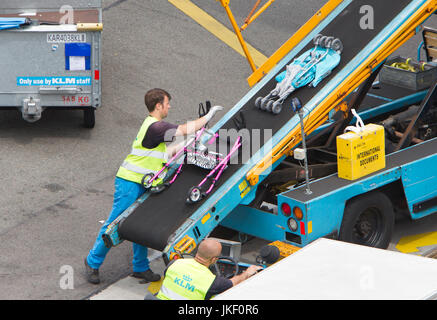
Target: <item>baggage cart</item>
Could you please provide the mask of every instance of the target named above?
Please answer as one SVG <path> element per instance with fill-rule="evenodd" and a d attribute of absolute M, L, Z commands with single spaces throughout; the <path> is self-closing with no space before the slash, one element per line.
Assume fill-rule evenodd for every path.
<path fill-rule="evenodd" d="M 101 0 L 69 0 L 67 5 L 62 0 L 25 0 L 21 1 L 3 0 L 0 3 L 0 62 L 2 78 L 0 76 L 0 109 L 10 109 L 17 108 L 22 114 L 24 120 L 34 122 L 40 119 L 44 110 L 50 108 L 84 110 L 84 127 L 93 128 L 95 124 L 95 110 L 101 106 L 101 45 L 102 15 Z M 8 25 L 7 21 L 12 20 L 22 20 L 14 25 Z"/>

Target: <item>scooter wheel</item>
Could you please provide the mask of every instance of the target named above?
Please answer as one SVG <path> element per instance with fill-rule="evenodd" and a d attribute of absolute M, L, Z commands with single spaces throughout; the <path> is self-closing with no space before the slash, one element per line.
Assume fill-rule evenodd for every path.
<path fill-rule="evenodd" d="M 277 101 L 273 104 L 271 112 L 274 114 L 279 114 L 282 110 L 282 104 L 279 102 Z"/>
<path fill-rule="evenodd" d="M 148 173 L 143 176 L 141 183 L 145 189 L 149 189 L 152 185 L 152 182 L 154 181 L 151 181 L 154 176 L 154 174 L 152 173 Z"/>
<path fill-rule="evenodd" d="M 344 47 L 343 46 L 343 45 L 340 39 L 337 38 L 332 42 L 331 47 L 332 49 L 340 53 L 342 52 Z"/>
<path fill-rule="evenodd" d="M 202 197 L 202 192 L 200 187 L 194 186 L 195 187 L 190 188 L 187 200 L 188 203 L 194 203 L 199 201 Z"/>
<path fill-rule="evenodd" d="M 326 48 L 331 48 L 333 40 L 334 40 L 334 37 L 328 37 L 325 39 L 325 43 L 324 43 Z"/>
<path fill-rule="evenodd" d="M 322 47 L 326 47 L 325 44 L 325 40 L 329 37 L 325 36 L 323 36 L 319 39 L 319 43 L 318 46 Z"/>
<path fill-rule="evenodd" d="M 255 107 L 259 109 L 261 108 L 261 103 L 262 97 L 257 97 L 255 100 Z"/>
<path fill-rule="evenodd" d="M 272 112 L 272 108 L 275 102 L 276 101 L 270 100 L 269 100 L 266 105 L 266 111 L 271 112 Z"/>
<path fill-rule="evenodd" d="M 320 42 L 320 41 L 323 36 L 322 34 L 317 34 L 313 39 L 313 44 L 316 46 L 318 46 Z"/>
<path fill-rule="evenodd" d="M 266 110 L 266 108 L 268 101 L 266 98 L 262 98 L 261 100 L 260 109 L 262 110 Z"/>

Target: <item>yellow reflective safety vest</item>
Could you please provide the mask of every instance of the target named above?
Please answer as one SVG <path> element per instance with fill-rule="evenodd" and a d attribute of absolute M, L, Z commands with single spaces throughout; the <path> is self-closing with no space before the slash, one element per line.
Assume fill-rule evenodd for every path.
<path fill-rule="evenodd" d="M 153 149 L 147 149 L 142 146 L 142 142 L 151 124 L 158 121 L 157 119 L 149 115 L 144 121 L 132 145 L 131 153 L 125 158 L 116 175 L 118 177 L 141 184 L 142 179 L 145 174 L 151 173 L 155 174 L 167 163 L 168 157 L 166 144 L 163 142 Z M 153 182 L 153 187 L 163 181 L 166 172 L 162 172 L 164 174 Z"/>
<path fill-rule="evenodd" d="M 157 297 L 162 300 L 204 300 L 207 293 L 216 277 L 207 267 L 190 258 L 191 259 L 181 259 L 177 260 L 167 269 L 165 277 Z"/>

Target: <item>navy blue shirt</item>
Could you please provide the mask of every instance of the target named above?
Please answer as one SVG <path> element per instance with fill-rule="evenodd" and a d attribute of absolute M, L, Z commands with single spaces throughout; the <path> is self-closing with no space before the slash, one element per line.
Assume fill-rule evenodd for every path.
<path fill-rule="evenodd" d="M 156 147 L 163 142 L 172 142 L 174 138 L 178 126 L 164 121 L 157 121 L 150 125 L 148 129 L 142 142 L 142 146 L 148 149 L 152 149 Z"/>

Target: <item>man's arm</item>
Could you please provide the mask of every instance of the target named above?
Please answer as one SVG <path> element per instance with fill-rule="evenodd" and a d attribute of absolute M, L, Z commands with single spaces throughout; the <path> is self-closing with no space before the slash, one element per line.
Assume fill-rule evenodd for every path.
<path fill-rule="evenodd" d="M 250 266 L 246 271 L 230 279 L 225 278 L 221 276 L 217 276 L 208 291 L 205 297 L 205 300 L 208 300 L 214 296 L 219 294 L 231 288 L 241 282 L 247 279 L 254 274 L 263 267 L 257 266 Z"/>
<path fill-rule="evenodd" d="M 233 285 L 234 286 L 238 284 L 252 276 L 262 269 L 262 267 L 261 266 L 251 265 L 243 272 L 241 274 L 237 275 L 230 279 L 232 281 Z"/>
<path fill-rule="evenodd" d="M 179 125 L 176 131 L 175 136 L 184 136 L 188 135 L 193 134 L 201 128 L 208 122 L 206 118 L 205 117 L 207 116 L 205 116 L 195 120 L 184 123 L 186 124 Z"/>
<path fill-rule="evenodd" d="M 183 136 L 193 134 L 200 129 L 210 121 L 214 116 L 217 112 L 223 110 L 223 106 L 215 106 L 210 109 L 210 111 L 205 116 L 178 126 L 178 127 L 176 131 L 175 136 Z"/>
<path fill-rule="evenodd" d="M 175 142 L 167 146 L 167 153 L 170 159 L 172 157 L 187 144 L 187 142 L 185 138 L 184 140 L 178 143 Z"/>

